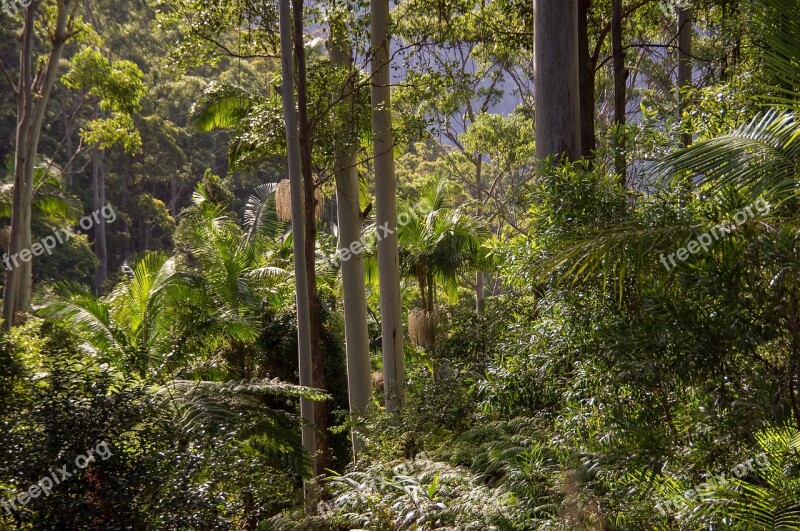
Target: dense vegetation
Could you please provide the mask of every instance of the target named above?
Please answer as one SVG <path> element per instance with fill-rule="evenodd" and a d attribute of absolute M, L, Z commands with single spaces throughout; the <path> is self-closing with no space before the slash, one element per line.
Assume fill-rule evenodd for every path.
<path fill-rule="evenodd" d="M 800 528 L 800 0 L 492 0 L 331 2 L 216 0 L 3 0 L 0 16 L 0 243 L 5 271 L 0 349 L 0 529 L 560 529 L 710 529 L 779 530 Z"/>

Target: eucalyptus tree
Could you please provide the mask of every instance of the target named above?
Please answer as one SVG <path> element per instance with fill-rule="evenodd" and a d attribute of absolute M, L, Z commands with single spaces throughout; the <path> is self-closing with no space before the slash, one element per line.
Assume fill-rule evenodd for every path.
<path fill-rule="evenodd" d="M 298 117 L 298 140 L 300 152 L 300 170 L 302 175 L 304 210 L 305 217 L 304 224 L 305 235 L 304 239 L 309 301 L 309 313 L 311 336 L 312 373 L 314 385 L 318 388 L 325 388 L 321 339 L 322 321 L 315 263 L 316 255 L 315 249 L 317 240 L 317 191 L 318 184 L 312 158 L 314 138 L 309 108 L 309 93 L 307 69 L 307 56 L 311 50 L 306 46 L 304 0 L 292 0 L 294 62 L 296 70 L 296 85 Z M 314 404 L 317 428 L 317 468 L 321 471 L 329 468 L 328 441 L 325 431 L 327 411 L 324 402 L 318 402 Z"/>
<path fill-rule="evenodd" d="M 58 76 L 61 58 L 69 40 L 74 38 L 81 24 L 76 13 L 79 3 L 71 0 L 58 0 L 54 2 L 31 0 L 22 11 L 23 22 L 20 39 L 19 56 L 19 71 L 15 82 L 5 64 L 0 64 L 4 77 L 17 100 L 17 123 L 15 144 L 14 187 L 9 255 L 31 248 L 31 208 L 35 168 L 43 124 L 49 100 Z M 4 325 L 7 329 L 21 322 L 21 315 L 29 309 L 32 293 L 32 264 L 29 260 L 7 273 L 3 297 L 3 313 Z M 45 46 L 40 57 L 37 52 L 36 46 L 40 42 Z M 45 28 L 41 41 L 35 35 Z"/>
<path fill-rule="evenodd" d="M 534 29 L 535 111 L 536 143 L 537 159 L 542 162 L 553 155 L 570 160 L 577 160 L 581 154 L 579 80 L 578 71 L 578 23 L 577 0 L 534 0 Z"/>
<path fill-rule="evenodd" d="M 141 147 L 141 138 L 134 124 L 133 116 L 140 108 L 140 99 L 146 91 L 142 78 L 143 74 L 135 63 L 124 60 L 114 61 L 107 58 L 97 48 L 87 47 L 78 52 L 69 62 L 69 69 L 62 81 L 68 87 L 78 91 L 80 99 L 88 103 L 92 110 L 91 119 L 80 132 L 81 139 L 91 146 L 93 199 L 93 207 L 96 212 L 106 205 L 106 193 L 105 170 L 103 166 L 103 153 L 115 145 L 121 145 L 126 153 L 133 154 Z M 107 277 L 108 265 L 108 254 L 105 223 L 98 223 L 94 228 L 94 244 L 99 263 L 95 277 L 95 291 L 99 293 Z"/>
<path fill-rule="evenodd" d="M 614 88 L 614 162 L 615 170 L 624 188 L 627 180 L 627 172 L 625 152 L 625 132 L 627 97 L 627 71 L 625 65 L 626 54 L 623 45 L 623 13 L 622 0 L 612 0 L 612 22 L 611 26 Z"/>
<path fill-rule="evenodd" d="M 350 403 L 350 413 L 353 421 L 358 422 L 364 418 L 371 401 L 372 389 L 367 314 L 364 260 L 361 250 L 362 244 L 362 214 L 357 162 L 358 134 L 356 112 L 358 83 L 358 72 L 354 66 L 353 44 L 348 33 L 350 15 L 339 8 L 333 12 L 329 18 L 330 36 L 327 44 L 331 63 L 338 70 L 341 83 L 334 92 L 335 112 L 337 132 L 334 142 L 334 171 L 336 186 L 339 239 L 339 252 L 342 257 L 342 276 L 348 380 Z M 353 432 L 353 447 L 355 455 L 361 453 L 364 447 L 364 440 L 356 428 Z"/>
<path fill-rule="evenodd" d="M 379 227 L 387 227 L 389 233 L 378 242 L 378 266 L 379 272 L 385 404 L 387 411 L 395 411 L 404 404 L 404 370 L 403 327 L 399 271 L 399 260 L 397 236 L 397 186 L 394 156 L 395 145 L 392 126 L 391 89 L 391 40 L 389 34 L 389 0 L 371 0 L 371 49 L 372 59 L 371 94 L 375 176 L 376 222 Z"/>
<path fill-rule="evenodd" d="M 298 126 L 294 92 L 292 26 L 290 0 L 280 0 L 279 7 L 282 79 L 281 88 L 288 160 L 288 167 L 291 190 L 291 205 L 297 314 L 298 350 L 300 385 L 309 387 L 313 385 L 310 317 L 308 291 L 308 279 L 306 273 L 303 189 L 300 161 L 300 147 L 298 139 Z M 314 455 L 316 451 L 315 418 L 313 404 L 310 399 L 304 397 L 301 401 L 302 432 L 303 446 L 310 455 Z M 315 470 L 315 474 L 322 471 Z"/>

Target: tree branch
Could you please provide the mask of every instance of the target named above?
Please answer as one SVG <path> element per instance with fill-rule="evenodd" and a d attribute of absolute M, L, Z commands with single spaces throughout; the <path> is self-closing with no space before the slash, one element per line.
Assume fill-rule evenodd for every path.
<path fill-rule="evenodd" d="M 19 91 L 17 86 L 14 83 L 7 69 L 4 61 L 0 58 L 0 71 L 7 82 L 15 97 L 17 96 Z"/>

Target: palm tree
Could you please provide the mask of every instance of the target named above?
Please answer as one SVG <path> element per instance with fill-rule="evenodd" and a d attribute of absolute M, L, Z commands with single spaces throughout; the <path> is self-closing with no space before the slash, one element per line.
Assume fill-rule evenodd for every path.
<path fill-rule="evenodd" d="M 453 208 L 447 205 L 447 182 L 443 179 L 426 187 L 421 193 L 420 204 L 431 205 L 430 213 L 421 216 L 412 205 L 404 205 L 399 216 L 402 220 L 409 219 L 398 227 L 398 236 L 400 248 L 400 271 L 404 277 L 416 280 L 418 286 L 422 309 L 430 312 L 434 310 L 437 283 L 450 295 L 454 295 L 458 286 L 459 274 L 485 267 L 486 257 L 481 247 L 483 231 L 479 223 L 468 215 L 460 208 Z"/>
<path fill-rule="evenodd" d="M 164 369 L 182 369 L 184 375 L 213 376 L 249 376 L 248 349 L 258 336 L 263 301 L 287 281 L 288 272 L 268 261 L 272 237 L 280 232 L 278 224 L 270 219 L 271 201 L 262 201 L 266 192 L 260 189 L 251 197 L 245 212 L 247 223 L 244 231 L 225 211 L 224 199 L 219 198 L 212 183 L 205 180 L 197 185 L 192 205 L 182 213 L 179 229 L 178 254 L 171 258 L 159 253 L 149 254 L 123 267 L 123 279 L 107 297 L 97 299 L 84 287 L 67 283 L 56 284 L 50 289 L 54 297 L 46 302 L 40 312 L 43 316 L 72 324 L 95 350 L 118 354 L 127 367 L 142 375 L 164 375 Z M 212 369 L 219 354 L 231 363 L 223 370 Z M 180 365 L 186 351 L 193 354 L 193 364 L 187 367 Z M 207 354 L 208 364 L 202 365 L 200 353 Z"/>
<path fill-rule="evenodd" d="M 274 241 L 282 235 L 285 226 L 275 220 L 274 185 L 262 185 L 250 196 L 244 212 L 245 224 L 244 230 L 226 211 L 228 206 L 225 198 L 218 198 L 211 181 L 198 184 L 191 206 L 182 213 L 179 229 L 180 260 L 187 272 L 188 281 L 192 287 L 193 302 L 184 306 L 197 333 L 215 338 L 217 349 L 228 360 L 230 369 L 237 372 L 237 377 L 252 377 L 251 346 L 259 334 L 263 303 L 286 285 L 290 275 L 273 257 Z"/>
<path fill-rule="evenodd" d="M 52 286 L 44 304 L 38 311 L 39 315 L 51 320 L 65 323 L 77 332 L 91 349 L 118 364 L 128 372 L 137 374 L 142 377 L 161 375 L 167 364 L 174 362 L 174 350 L 177 346 L 172 337 L 173 300 L 187 295 L 188 284 L 176 273 L 175 260 L 159 253 L 151 253 L 141 258 L 131 266 L 126 264 L 123 268 L 125 278 L 106 298 L 96 298 L 88 287 L 70 283 L 57 283 Z"/>
<path fill-rule="evenodd" d="M 401 276 L 416 282 L 420 298 L 420 307 L 413 309 L 409 315 L 409 335 L 414 344 L 427 348 L 435 346 L 439 317 L 435 308 L 438 285 L 452 299 L 456 297 L 460 275 L 466 272 L 487 269 L 489 265 L 487 257 L 482 247 L 483 230 L 479 222 L 468 215 L 460 208 L 452 208 L 447 205 L 447 182 L 442 179 L 423 188 L 418 205 L 426 205 L 427 213 L 418 212 L 414 205 L 407 204 L 402 206 L 398 218 L 398 237 Z"/>

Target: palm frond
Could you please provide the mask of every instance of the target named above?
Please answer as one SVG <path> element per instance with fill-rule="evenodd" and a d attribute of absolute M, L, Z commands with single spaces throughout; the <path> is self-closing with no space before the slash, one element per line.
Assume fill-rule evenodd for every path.
<path fill-rule="evenodd" d="M 114 328 L 110 314 L 110 306 L 93 295 L 89 287 L 69 282 L 60 282 L 49 286 L 50 295 L 43 306 L 37 310 L 37 314 L 48 320 L 65 324 L 76 330 L 94 349 L 104 353 L 114 350 L 123 352 L 125 345 L 120 339 L 120 335 Z"/>
<path fill-rule="evenodd" d="M 671 248 L 677 242 L 681 242 L 695 232 L 696 228 L 683 225 L 652 226 L 635 223 L 627 223 L 618 226 L 601 230 L 586 230 L 583 236 L 571 239 L 557 247 L 554 252 L 537 263 L 537 278 L 543 281 L 554 274 L 558 283 L 578 283 L 596 275 L 622 275 L 627 264 L 643 264 L 657 260 L 659 251 Z"/>
<path fill-rule="evenodd" d="M 210 84 L 204 92 L 199 101 L 194 104 L 191 111 L 191 120 L 199 132 L 208 132 L 215 129 L 237 127 L 248 113 L 253 105 L 250 95 L 242 89 L 232 85 L 214 82 Z"/>
<path fill-rule="evenodd" d="M 698 183 L 718 190 L 733 186 L 749 189 L 754 196 L 766 195 L 771 196 L 793 191 L 797 184 L 800 167 L 800 125 L 794 113 L 769 109 L 732 133 L 699 143 L 668 156 L 653 167 L 655 174 L 664 177 L 676 179 L 686 172 L 696 177 Z"/>
<path fill-rule="evenodd" d="M 762 49 L 762 53 L 766 63 L 766 69 L 774 78 L 773 83 L 767 87 L 768 94 L 761 98 L 772 106 L 792 110 L 800 110 L 800 57 L 800 3 L 796 0 L 756 0 L 752 10 L 752 22 L 757 43 Z"/>
<path fill-rule="evenodd" d="M 300 438 L 300 420 L 297 415 L 264 406 L 264 396 L 295 398 L 305 398 L 317 401 L 327 400 L 329 396 L 322 391 L 290 384 L 274 379 L 253 379 L 227 382 L 176 380 L 170 382 L 163 387 L 155 389 L 153 396 L 157 407 L 169 406 L 174 412 L 177 426 L 190 436 L 222 429 L 228 431 L 235 430 L 240 438 L 245 438 L 250 445 L 281 466 L 291 469 L 300 475 L 307 476 L 310 471 L 310 457 L 304 453 Z"/>
<path fill-rule="evenodd" d="M 277 236 L 283 229 L 285 225 L 277 220 L 275 208 L 275 198 L 274 193 L 277 187 L 277 183 L 266 183 L 257 187 L 249 198 L 245 207 L 244 216 L 246 231 L 246 238 L 250 244 L 254 244 L 256 240 L 260 235 L 270 238 Z"/>

